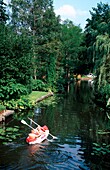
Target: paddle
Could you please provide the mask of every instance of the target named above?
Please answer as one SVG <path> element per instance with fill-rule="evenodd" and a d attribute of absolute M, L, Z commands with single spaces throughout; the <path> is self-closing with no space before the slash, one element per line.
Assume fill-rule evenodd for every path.
<path fill-rule="evenodd" d="M 34 130 L 34 128 L 32 127 L 23 120 L 21 120 L 21 124 L 22 123 L 26 125 L 32 129 Z"/>
<path fill-rule="evenodd" d="M 32 129 L 34 130 L 34 128 L 32 127 L 23 120 L 21 120 L 21 124 L 22 123 L 26 125 Z M 48 139 L 47 139 L 50 143 L 52 141 Z"/>
<path fill-rule="evenodd" d="M 32 122 L 38 126 L 42 127 L 37 123 L 33 121 L 33 120 L 28 117 L 28 119 L 32 121 Z M 54 137 L 51 133 L 48 134 L 54 138 L 52 139 L 58 139 L 55 135 Z"/>

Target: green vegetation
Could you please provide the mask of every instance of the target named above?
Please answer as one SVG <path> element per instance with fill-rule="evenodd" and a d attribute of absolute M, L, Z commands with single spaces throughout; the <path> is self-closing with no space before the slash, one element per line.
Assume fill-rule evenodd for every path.
<path fill-rule="evenodd" d="M 91 19 L 88 19 L 87 22 L 88 22 L 85 29 L 86 41 L 87 51 L 86 55 L 87 54 L 88 67 L 89 67 L 91 72 L 95 72 L 96 76 L 97 76 L 95 86 L 95 101 L 98 105 L 104 109 L 106 109 L 108 99 L 110 98 L 110 31 L 109 27 L 110 17 L 110 7 L 108 4 L 98 3 L 97 6 L 97 8 L 93 8 L 93 11 L 90 12 L 91 16 Z"/>
<path fill-rule="evenodd" d="M 6 107 L 5 106 L 0 104 L 0 111 L 2 111 L 6 109 Z"/>
<path fill-rule="evenodd" d="M 0 134 L 0 140 L 2 140 L 2 144 L 7 144 L 7 143 L 15 141 L 20 135 L 21 135 L 19 131 L 19 127 L 17 126 L 13 126 L 15 127 L 8 127 L 5 129 L 0 128 L 0 132 L 1 136 Z"/>
<path fill-rule="evenodd" d="M 20 111 L 25 110 L 32 109 L 35 105 L 35 101 L 43 96 L 47 95 L 49 93 L 47 92 L 43 92 L 35 91 L 31 91 L 33 92 L 28 95 L 24 95 L 20 97 L 21 98 L 16 100 L 14 99 L 8 101 L 4 101 L 3 103 L 5 108 L 9 109 L 18 110 Z"/>
<path fill-rule="evenodd" d="M 90 154 L 100 156 L 104 155 L 109 154 L 110 154 L 110 144 L 107 145 L 106 143 L 102 143 L 102 145 L 96 144 L 98 143 L 93 143 L 93 153 Z"/>
<path fill-rule="evenodd" d="M 110 31 L 109 27 L 110 19 L 110 5 L 101 3 L 97 4 L 97 8 L 93 8 L 93 11 L 90 11 L 91 19 L 87 19 L 87 24 L 84 33 L 79 26 L 75 26 L 72 21 L 68 20 L 68 19 L 61 23 L 60 16 L 56 16 L 54 11 L 53 2 L 52 0 L 43 1 L 45 0 L 38 1 L 36 0 L 29 1 L 27 0 L 11 0 L 8 6 L 1 0 L 0 3 L 0 68 L 0 96 L 1 104 L 5 103 L 6 108 L 20 107 L 18 106 L 26 108 L 31 105 L 29 100 L 22 96 L 31 94 L 32 91 L 43 91 L 45 92 L 52 91 L 56 93 L 64 93 L 74 74 L 87 74 L 90 72 L 94 73 L 97 77 L 96 76 L 95 91 L 95 102 L 101 106 L 105 110 L 110 107 L 107 103 L 110 97 L 110 36 Z M 10 9 L 10 13 L 7 13 L 6 7 Z M 16 100 L 20 102 L 16 104 Z"/>
<path fill-rule="evenodd" d="M 37 99 L 42 97 L 43 96 L 47 95 L 49 93 L 45 92 L 34 91 L 26 97 L 28 98 L 28 99 L 32 101 L 38 100 Z"/>

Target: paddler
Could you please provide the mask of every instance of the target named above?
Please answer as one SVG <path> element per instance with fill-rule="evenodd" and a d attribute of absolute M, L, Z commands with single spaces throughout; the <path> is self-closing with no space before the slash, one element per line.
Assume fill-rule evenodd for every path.
<path fill-rule="evenodd" d="M 48 130 L 48 128 L 45 124 L 43 127 L 39 126 L 35 129 L 31 130 L 31 133 L 29 135 L 30 138 L 34 139 L 44 134 L 45 134 L 45 130 Z"/>

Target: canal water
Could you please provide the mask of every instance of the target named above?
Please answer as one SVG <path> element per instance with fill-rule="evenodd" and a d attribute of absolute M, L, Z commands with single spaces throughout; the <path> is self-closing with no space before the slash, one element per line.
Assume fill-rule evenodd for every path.
<path fill-rule="evenodd" d="M 109 127 L 110 123 L 106 115 L 102 113 L 100 109 L 92 102 L 93 96 L 93 87 L 85 81 L 77 82 L 69 87 L 66 95 L 64 96 L 61 95 L 56 97 L 56 100 L 50 105 L 45 105 L 43 104 L 30 113 L 20 113 L 19 115 L 15 116 L 13 120 L 9 121 L 5 127 L 19 127 L 19 131 L 20 135 L 16 140 L 11 142 L 7 142 L 7 144 L 0 144 L 0 170 L 105 170 L 110 168 L 110 157 L 107 147 L 109 148 L 109 135 L 105 133 L 100 133 L 105 131 Z M 31 129 L 28 126 L 21 124 L 21 119 L 25 119 L 26 122 L 34 127 L 36 126 L 29 121 L 28 116 L 29 116 L 36 122 L 41 125 L 45 125 L 46 124 L 49 128 L 51 133 L 55 136 L 57 136 L 57 139 L 53 139 L 49 135 L 49 139 L 40 144 L 28 145 L 25 141 L 26 138 Z"/>

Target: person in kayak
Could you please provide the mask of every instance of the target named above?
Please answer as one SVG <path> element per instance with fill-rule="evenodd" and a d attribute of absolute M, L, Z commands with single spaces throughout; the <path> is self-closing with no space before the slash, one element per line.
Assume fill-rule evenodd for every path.
<path fill-rule="evenodd" d="M 34 138 L 33 139 L 38 137 L 44 134 L 45 134 L 45 130 L 48 130 L 48 128 L 45 124 L 43 127 L 39 126 L 35 129 L 31 130 L 31 133 L 29 135 L 30 138 Z"/>

